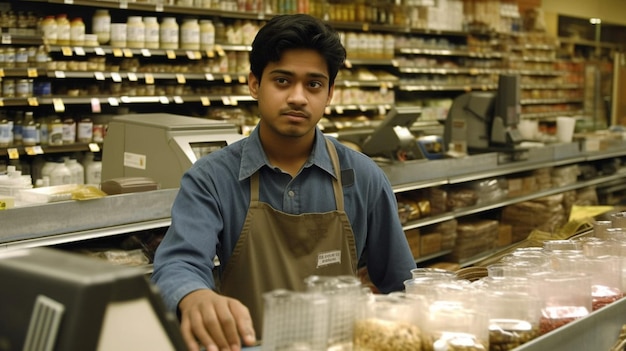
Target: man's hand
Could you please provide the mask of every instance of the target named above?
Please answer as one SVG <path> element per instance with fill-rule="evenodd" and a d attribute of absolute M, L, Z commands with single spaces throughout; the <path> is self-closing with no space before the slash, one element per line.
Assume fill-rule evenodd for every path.
<path fill-rule="evenodd" d="M 220 295 L 209 289 L 195 290 L 183 298 L 178 305 L 181 315 L 181 329 L 183 337 L 190 351 L 199 351 L 199 344 L 204 346 L 209 351 L 241 351 L 241 339 L 246 346 L 252 346 L 256 341 L 255 333 L 248 309 L 242 303 L 235 299 Z"/>

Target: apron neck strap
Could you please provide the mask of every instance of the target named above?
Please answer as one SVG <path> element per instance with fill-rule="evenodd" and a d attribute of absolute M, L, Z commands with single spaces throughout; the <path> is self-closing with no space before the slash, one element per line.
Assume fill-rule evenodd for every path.
<path fill-rule="evenodd" d="M 344 211 L 344 201 L 343 192 L 341 186 L 341 172 L 338 155 L 334 144 L 327 138 L 325 138 L 327 149 L 337 178 L 333 180 L 333 186 L 336 203 L 336 207 L 338 211 Z M 251 205 L 256 205 L 259 201 L 259 171 L 257 171 L 251 175 L 250 184 Z"/>

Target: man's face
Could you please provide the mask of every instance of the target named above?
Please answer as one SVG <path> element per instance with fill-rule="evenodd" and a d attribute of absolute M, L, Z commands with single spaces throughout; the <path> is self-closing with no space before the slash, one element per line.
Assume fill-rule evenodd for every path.
<path fill-rule="evenodd" d="M 300 137 L 314 133 L 314 128 L 323 115 L 325 108 L 330 102 L 332 97 L 333 87 L 328 88 L 330 83 L 327 64 L 322 56 L 314 50 L 306 49 L 291 49 L 283 52 L 279 62 L 270 62 L 264 69 L 261 82 L 251 73 L 249 79 L 249 84 L 251 96 L 258 100 L 258 104 L 261 116 L 261 122 L 266 132 L 283 137 Z"/>

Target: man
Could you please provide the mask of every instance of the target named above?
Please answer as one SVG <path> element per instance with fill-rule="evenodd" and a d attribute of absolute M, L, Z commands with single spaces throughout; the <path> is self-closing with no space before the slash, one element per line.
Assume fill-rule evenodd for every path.
<path fill-rule="evenodd" d="M 184 337 L 191 350 L 198 350 L 198 343 L 210 350 L 239 350 L 242 342 L 250 346 L 262 332 L 263 293 L 276 289 L 303 290 L 305 278 L 311 275 L 331 275 L 356 274 L 358 262 L 367 262 L 368 276 L 381 293 L 403 290 L 403 281 L 411 277 L 410 270 L 416 266 L 399 221 L 395 197 L 384 172 L 369 158 L 327 137 L 316 127 L 333 95 L 335 76 L 345 60 L 346 53 L 336 32 L 319 20 L 305 14 L 276 16 L 262 27 L 254 40 L 250 55 L 251 71 L 248 82 L 251 95 L 259 102 L 260 122 L 250 136 L 198 160 L 183 176 L 179 193 L 172 208 L 172 224 L 158 249 L 155 259 L 153 278 L 169 307 L 178 312 Z M 213 258 L 217 256 L 221 265 L 215 267 Z M 219 277 L 217 284 L 212 273 Z"/>

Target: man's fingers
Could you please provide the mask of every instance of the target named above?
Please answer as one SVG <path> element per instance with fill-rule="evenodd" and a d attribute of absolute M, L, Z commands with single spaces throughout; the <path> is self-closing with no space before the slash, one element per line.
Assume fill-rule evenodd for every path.
<path fill-rule="evenodd" d="M 251 346 L 256 344 L 256 336 L 252 321 L 249 312 L 248 308 L 237 300 L 233 300 L 230 304 L 231 311 L 237 322 L 237 326 L 238 334 L 242 337 L 243 341 L 246 346 Z"/>

